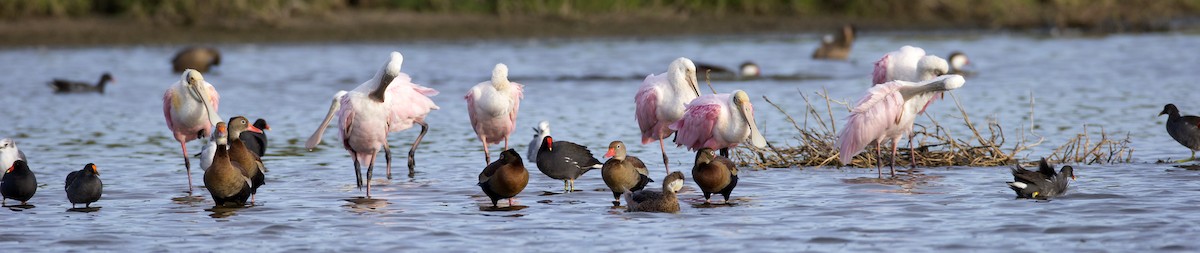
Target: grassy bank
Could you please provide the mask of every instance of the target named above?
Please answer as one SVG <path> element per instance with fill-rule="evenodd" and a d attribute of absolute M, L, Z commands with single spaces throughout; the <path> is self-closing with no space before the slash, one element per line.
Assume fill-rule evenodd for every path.
<path fill-rule="evenodd" d="M 553 0 L 511 1 L 489 0 L 239 0 L 213 1 L 187 0 L 22 0 L 0 2 L 0 44 L 64 44 L 195 41 L 208 42 L 273 40 L 298 41 L 397 39 L 421 38 L 448 39 L 486 37 L 647 35 L 666 34 L 826 31 L 845 23 L 855 23 L 865 30 L 943 28 L 988 29 L 1071 28 L 1091 32 L 1152 31 L 1170 29 L 1172 21 L 1196 17 L 1200 12 L 1200 0 L 1125 1 L 1111 0 L 916 0 L 906 1 L 860 0 L 821 1 L 815 0 L 661 0 L 647 1 L 625 0 Z"/>

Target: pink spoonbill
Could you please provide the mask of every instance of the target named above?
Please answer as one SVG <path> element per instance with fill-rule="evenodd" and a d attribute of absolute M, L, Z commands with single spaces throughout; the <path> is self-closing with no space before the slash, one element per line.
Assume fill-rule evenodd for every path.
<path fill-rule="evenodd" d="M 933 93 L 956 89 L 964 85 L 965 81 L 960 75 L 945 75 L 934 79 L 918 83 L 903 81 L 892 81 L 874 86 L 853 107 L 844 127 L 838 138 L 839 155 L 842 164 L 849 164 L 854 156 L 860 152 L 868 145 L 873 143 L 879 146 L 885 141 L 891 140 L 893 145 L 892 152 L 892 176 L 895 176 L 894 166 L 897 153 L 897 146 L 901 138 L 912 132 L 914 120 L 924 102 L 915 100 L 931 99 Z M 877 172 L 881 178 L 881 166 L 877 166 Z M 877 149 L 877 156 L 881 151 Z"/>
<path fill-rule="evenodd" d="M 164 94 L 163 101 L 163 112 L 167 126 L 172 132 L 175 139 L 180 143 L 185 164 L 185 169 L 188 176 L 188 193 L 192 193 L 189 155 L 186 146 L 186 142 L 197 139 L 203 135 L 211 134 L 213 125 L 221 121 L 221 117 L 217 114 L 219 103 L 219 95 L 212 84 L 205 81 L 201 73 L 195 70 L 189 69 L 182 74 L 181 79 L 168 88 Z"/>
<path fill-rule="evenodd" d="M 485 154 L 485 164 L 490 164 L 490 154 L 487 147 L 488 143 L 497 144 L 504 140 L 504 150 L 508 150 L 508 138 L 515 129 L 516 119 L 520 105 L 520 101 L 523 97 L 523 85 L 508 80 L 508 68 L 504 63 L 495 64 L 490 81 L 481 82 L 470 89 L 464 98 L 468 104 L 467 108 L 473 129 L 482 143 Z"/>
<path fill-rule="evenodd" d="M 722 156 L 728 157 L 728 148 L 735 147 L 748 140 L 754 147 L 766 147 L 766 142 L 756 125 L 753 108 L 748 96 L 744 91 L 737 90 L 730 94 L 713 94 L 700 96 L 687 105 L 685 113 L 680 120 L 669 126 L 671 130 L 677 130 L 675 144 L 686 146 L 690 150 L 698 150 L 704 148 L 719 149 Z"/>
<path fill-rule="evenodd" d="M 387 143 L 387 133 L 403 131 L 417 124 L 421 126 L 421 132 L 414 141 L 409 152 L 408 160 L 409 178 L 414 175 L 415 151 L 429 127 L 424 118 L 432 111 L 440 108 L 428 97 L 437 95 L 438 91 L 413 83 L 407 74 L 400 72 L 404 57 L 398 52 L 391 52 L 389 60 L 382 69 L 378 70 L 373 78 L 363 83 L 351 91 L 339 91 L 335 95 L 329 111 L 318 128 L 306 142 L 306 148 L 312 150 L 321 140 L 325 129 L 334 117 L 338 117 L 339 131 L 343 148 L 349 152 L 354 162 L 357 184 L 360 189 L 364 186 L 361 170 L 362 163 L 367 165 L 366 197 L 370 198 L 370 187 L 376 155 L 381 148 L 384 152 L 388 170 L 387 177 L 391 179 L 391 153 Z"/>
<path fill-rule="evenodd" d="M 906 85 L 929 80 L 949 72 L 949 66 L 946 60 L 934 55 L 927 55 L 923 49 L 911 46 L 903 46 L 899 50 L 890 52 L 876 62 L 873 74 L 873 86 L 895 80 L 907 81 Z M 914 99 L 906 100 L 906 103 L 915 103 L 911 105 L 906 104 L 907 107 L 920 106 L 916 115 L 923 114 L 927 107 L 932 104 L 935 100 L 944 96 L 941 91 L 923 94 Z M 910 168 L 915 168 L 915 155 L 910 155 Z M 909 140 L 910 154 L 915 154 L 911 136 Z"/>
<path fill-rule="evenodd" d="M 645 78 L 635 97 L 636 107 L 636 116 L 642 136 L 642 144 L 646 144 L 656 140 L 660 143 L 664 166 L 667 172 L 670 172 L 668 158 L 665 152 L 665 146 L 662 141 L 674 133 L 669 126 L 684 117 L 685 106 L 700 95 L 696 74 L 696 65 L 688 58 L 681 57 L 671 62 L 666 73 L 655 75 L 651 74 Z"/>

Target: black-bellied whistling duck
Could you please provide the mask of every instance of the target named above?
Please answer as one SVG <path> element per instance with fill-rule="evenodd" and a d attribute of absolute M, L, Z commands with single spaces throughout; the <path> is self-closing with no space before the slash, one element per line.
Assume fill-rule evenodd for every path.
<path fill-rule="evenodd" d="M 667 175 L 663 180 L 663 185 L 661 191 L 646 189 L 624 193 L 626 200 L 626 204 L 628 211 L 635 212 L 663 212 L 674 213 L 680 210 L 679 203 L 676 194 L 681 188 L 684 182 L 684 175 L 678 170 Z"/>
<path fill-rule="evenodd" d="M 620 141 L 614 141 L 610 143 L 607 153 L 603 156 L 610 159 L 603 164 L 601 173 L 604 182 L 612 192 L 614 197 L 614 204 L 619 205 L 622 194 L 628 191 L 635 191 L 643 189 L 649 182 L 653 182 L 648 175 L 648 170 L 643 162 L 636 157 L 627 155 L 625 144 Z"/>

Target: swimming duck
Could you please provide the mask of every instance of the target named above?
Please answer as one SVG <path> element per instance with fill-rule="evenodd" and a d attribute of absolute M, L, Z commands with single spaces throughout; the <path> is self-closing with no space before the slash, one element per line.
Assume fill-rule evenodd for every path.
<path fill-rule="evenodd" d="M 90 203 L 98 201 L 101 197 L 103 189 L 103 184 L 100 178 L 98 168 L 93 163 L 89 163 L 82 169 L 78 171 L 74 171 L 68 174 L 65 181 L 65 189 L 68 199 L 72 204 L 72 208 L 75 208 L 76 204 L 85 204 L 85 208 L 90 208 Z"/>
<path fill-rule="evenodd" d="M 49 83 L 55 93 L 84 93 L 97 92 L 103 94 L 106 86 L 110 82 L 115 82 L 115 79 L 110 75 L 112 74 L 105 72 L 101 77 L 98 82 L 94 85 L 85 82 L 81 82 L 59 79 L 55 79 Z"/>
<path fill-rule="evenodd" d="M 823 38 L 819 47 L 813 52 L 812 57 L 814 59 L 822 59 L 843 60 L 847 59 L 856 36 L 856 29 L 854 25 L 847 24 L 842 27 L 839 33 L 827 35 Z"/>
<path fill-rule="evenodd" d="M 1160 113 L 1159 116 L 1166 114 L 1168 117 L 1166 124 L 1167 133 L 1180 144 L 1190 149 L 1192 153 L 1190 158 L 1176 161 L 1177 162 L 1186 162 L 1195 160 L 1196 151 L 1200 149 L 1200 117 L 1189 115 L 1180 117 L 1180 113 L 1176 106 L 1168 103 Z"/>
<path fill-rule="evenodd" d="M 750 79 L 758 77 L 761 75 L 760 69 L 758 65 L 750 61 L 746 61 L 739 65 L 739 72 L 735 73 L 729 69 L 718 65 L 699 62 L 695 63 L 698 77 L 703 77 L 707 75 L 712 79 L 718 80 L 725 79 Z"/>
<path fill-rule="evenodd" d="M 726 157 L 716 155 L 713 149 L 707 148 L 703 148 L 697 152 L 694 166 L 692 170 L 693 179 L 702 192 L 705 198 L 705 203 L 709 203 L 711 194 L 718 193 L 724 196 L 724 201 L 727 203 L 732 190 L 736 187 L 738 180 L 738 170 L 735 164 Z"/>
<path fill-rule="evenodd" d="M 211 67 L 215 65 L 220 65 L 221 61 L 221 57 L 220 53 L 217 49 L 204 47 L 190 47 L 182 50 L 177 53 L 172 60 L 172 63 L 174 72 L 182 72 L 187 69 L 193 69 L 203 73 L 208 73 Z"/>
<path fill-rule="evenodd" d="M 618 204 L 623 193 L 630 191 L 635 191 L 643 189 L 649 182 L 653 182 L 648 175 L 648 170 L 643 162 L 636 157 L 627 155 L 624 142 L 619 141 L 614 141 L 610 143 L 607 153 L 603 156 L 610 159 L 603 164 L 601 173 L 604 182 L 612 192 L 614 197 L 614 204 Z"/>
<path fill-rule="evenodd" d="M 657 191 L 648 189 L 628 192 L 624 193 L 626 199 L 628 212 L 665 212 L 674 213 L 679 211 L 680 209 L 676 194 L 682 187 L 684 179 L 684 175 L 679 171 L 675 171 L 665 177 L 663 181 L 662 191 Z"/>
<path fill-rule="evenodd" d="M 37 188 L 37 182 L 34 174 L 30 169 L 25 160 L 16 160 L 11 167 L 7 168 L 2 180 L 0 180 L 0 194 L 4 198 L 0 200 L 0 205 L 6 205 L 5 200 L 10 199 L 21 201 L 21 205 L 26 205 L 28 200 L 32 198 L 36 192 Z"/>
<path fill-rule="evenodd" d="M 947 59 L 949 63 L 949 70 L 948 74 L 958 74 L 963 75 L 968 73 L 964 70 L 965 65 L 969 64 L 969 60 L 966 54 L 959 51 L 954 51 L 949 55 Z"/>
<path fill-rule="evenodd" d="M 569 192 L 574 191 L 574 181 L 581 176 L 592 169 L 602 168 L 602 164 L 593 155 L 586 147 L 567 141 L 554 141 L 552 136 L 544 136 L 538 152 L 537 168 L 544 174 L 551 178 L 564 181 L 564 191 Z"/>
<path fill-rule="evenodd" d="M 499 158 L 485 167 L 478 176 L 479 181 L 478 185 L 490 199 L 494 207 L 497 207 L 498 200 L 503 199 L 508 199 L 508 205 L 513 207 L 513 202 L 512 198 L 519 194 L 527 186 L 529 177 L 528 171 L 525 167 L 519 154 L 513 149 L 508 149 L 500 154 Z"/>
<path fill-rule="evenodd" d="M 1035 172 L 1022 168 L 1019 164 L 1011 170 L 1014 177 L 1014 182 L 1006 182 L 1010 188 L 1016 193 L 1018 198 L 1043 199 L 1048 199 L 1062 195 L 1066 193 L 1068 188 L 1069 180 L 1076 180 L 1071 166 L 1064 166 L 1057 174 L 1044 158 L 1039 161 L 1039 170 Z"/>
<path fill-rule="evenodd" d="M 228 148 L 227 131 L 225 122 L 217 122 L 215 131 L 217 147 L 215 149 L 213 163 L 204 173 L 203 178 L 205 185 L 217 206 L 228 206 L 239 207 L 245 205 L 247 200 L 251 195 L 251 182 L 250 178 L 246 177 L 242 168 L 230 161 L 230 156 Z"/>

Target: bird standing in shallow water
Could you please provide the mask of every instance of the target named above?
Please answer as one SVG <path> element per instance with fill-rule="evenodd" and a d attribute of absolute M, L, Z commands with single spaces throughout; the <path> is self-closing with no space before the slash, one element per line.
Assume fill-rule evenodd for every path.
<path fill-rule="evenodd" d="M 541 147 L 544 137 L 551 135 L 550 129 L 548 121 L 542 121 L 537 125 L 539 126 L 532 129 L 536 132 L 535 133 L 528 147 L 526 156 L 529 162 L 537 162 L 536 156 Z"/>
<path fill-rule="evenodd" d="M 83 169 L 69 173 L 65 181 L 65 189 L 69 202 L 72 203 L 72 208 L 75 208 L 76 204 L 85 204 L 85 208 L 90 208 L 90 203 L 98 201 L 101 197 L 103 190 L 103 184 L 99 176 L 100 174 L 96 165 L 89 163 Z"/>
<path fill-rule="evenodd" d="M 722 156 L 728 157 L 728 148 L 735 147 L 744 142 L 748 141 L 755 147 L 766 147 L 766 141 L 759 131 L 756 124 L 752 105 L 747 94 L 743 91 L 737 90 L 730 94 L 714 94 L 701 96 L 687 105 L 683 117 L 673 124 L 669 126 L 671 130 L 677 131 L 675 143 L 686 147 L 690 150 L 697 150 L 703 148 L 719 149 Z"/>
<path fill-rule="evenodd" d="M 690 59 L 679 57 L 670 64 L 666 73 L 647 76 L 635 96 L 636 109 L 635 114 L 642 136 L 642 145 L 646 144 L 656 140 L 659 141 L 665 170 L 669 172 L 669 160 L 665 152 L 665 146 L 663 140 L 675 133 L 668 127 L 684 116 L 685 106 L 693 100 L 700 96 L 696 74 L 696 66 Z"/>
<path fill-rule="evenodd" d="M 1188 159 L 1184 159 L 1176 161 L 1181 163 L 1195 160 L 1196 151 L 1200 149 L 1200 117 L 1190 115 L 1186 116 L 1181 116 L 1177 107 L 1173 104 L 1167 104 L 1158 116 L 1169 115 L 1165 126 L 1169 135 L 1180 144 L 1191 150 L 1191 155 Z"/>
<path fill-rule="evenodd" d="M 216 139 L 217 147 L 215 150 L 213 164 L 204 172 L 203 181 L 211 196 L 217 207 L 240 207 L 245 205 L 247 200 L 252 194 L 251 179 L 245 176 L 244 169 L 231 161 L 229 155 L 226 125 L 223 121 L 216 124 L 216 131 L 214 135 Z"/>
<path fill-rule="evenodd" d="M 5 174 L 4 171 L 13 166 L 13 163 L 18 160 L 26 160 L 25 155 L 17 146 L 14 140 L 7 138 L 3 138 L 5 139 L 0 139 L 0 179 Z"/>
<path fill-rule="evenodd" d="M 421 131 L 411 146 L 408 159 L 409 177 L 415 176 L 415 151 L 429 127 L 424 118 L 432 111 L 440 108 L 429 97 L 437 95 L 438 91 L 413 83 L 407 74 L 400 72 L 404 57 L 398 52 L 391 52 L 389 61 L 372 78 L 351 91 L 340 91 L 335 95 L 331 106 L 324 119 L 312 136 L 306 142 L 306 147 L 311 151 L 319 144 L 330 121 L 336 116 L 339 120 L 339 131 L 343 148 L 349 152 L 354 162 L 357 186 L 361 189 L 364 185 L 360 166 L 365 163 L 368 167 L 367 171 L 366 196 L 370 198 L 370 182 L 373 172 L 373 166 L 376 155 L 381 148 L 384 152 L 387 165 L 387 177 L 391 179 L 391 153 L 387 143 L 387 133 L 403 131 L 417 124 L 421 126 Z"/>
<path fill-rule="evenodd" d="M 266 168 L 259 156 L 258 156 L 245 145 L 242 137 L 250 133 L 261 133 L 262 131 L 249 123 L 247 119 L 241 116 L 237 116 L 230 119 L 228 123 L 228 134 L 227 141 L 228 149 L 227 153 L 231 162 L 235 163 L 242 171 L 243 175 L 251 180 L 251 203 L 255 202 L 256 193 L 258 188 L 265 184 L 265 174 Z"/>
<path fill-rule="evenodd" d="M 736 186 L 738 182 L 738 170 L 735 164 L 726 157 L 716 155 L 713 149 L 707 148 L 703 148 L 697 152 L 694 166 L 692 170 L 693 179 L 704 195 L 705 203 L 710 203 L 710 197 L 712 193 L 720 193 L 724 198 L 724 203 L 728 203 L 731 192 Z"/>
<path fill-rule="evenodd" d="M 217 114 L 219 103 L 219 95 L 211 83 L 206 82 L 200 72 L 190 69 L 183 72 L 181 79 L 165 91 L 163 99 L 163 111 L 167 126 L 172 132 L 174 137 L 181 145 L 185 168 L 188 179 L 188 194 L 192 193 L 189 156 L 185 143 L 199 138 L 202 133 L 212 133 L 212 126 L 222 118 Z"/>
<path fill-rule="evenodd" d="M 650 182 L 654 182 L 649 178 L 648 171 L 643 162 L 636 157 L 627 155 L 625 144 L 620 141 L 614 141 L 610 143 L 607 153 L 603 156 L 610 159 L 603 164 L 601 171 L 603 180 L 608 188 L 612 191 L 614 198 L 614 205 L 619 205 L 622 194 L 629 191 L 634 191 L 643 189 Z"/>
<path fill-rule="evenodd" d="M 509 149 L 502 152 L 498 160 L 485 167 L 478 176 L 478 184 L 485 193 L 490 198 L 493 207 L 497 207 L 498 199 L 508 199 L 508 204 L 510 207 L 514 205 L 513 198 L 522 191 L 528 185 L 529 174 L 518 153 L 514 149 Z"/>
<path fill-rule="evenodd" d="M 624 194 L 628 211 L 633 212 L 663 212 L 674 213 L 679 212 L 680 208 L 676 194 L 683 186 L 684 177 L 681 172 L 676 171 L 667 175 L 663 180 L 663 185 L 661 191 L 646 189 L 634 191 L 626 191 Z"/>
<path fill-rule="evenodd" d="M 520 105 L 520 101 L 523 97 L 523 85 L 508 80 L 508 67 L 501 63 L 494 66 L 491 80 L 480 83 L 471 88 L 464 98 L 467 102 L 467 108 L 472 127 L 482 143 L 485 154 L 485 165 L 490 161 L 490 155 L 487 144 L 499 144 L 503 140 L 505 150 L 509 149 L 508 144 L 508 138 L 515 128 L 516 120 Z"/>
<path fill-rule="evenodd" d="M 932 80 L 919 83 L 914 83 L 902 81 L 892 81 L 872 87 L 852 108 L 851 113 L 839 136 L 836 144 L 839 148 L 839 156 L 842 164 L 850 164 L 854 156 L 860 152 L 868 145 L 872 144 L 881 145 L 887 140 L 892 140 L 892 176 L 895 176 L 894 165 L 900 138 L 906 136 L 912 131 L 913 123 L 922 103 L 913 103 L 912 100 L 924 97 L 936 92 L 956 89 L 964 85 L 965 81 L 960 75 L 947 75 Z M 877 171 L 879 177 L 882 177 L 880 164 Z M 880 150 L 876 149 L 878 158 Z"/>
<path fill-rule="evenodd" d="M 564 192 L 570 192 L 574 191 L 574 182 L 576 179 L 592 169 L 602 168 L 602 164 L 593 155 L 586 147 L 571 142 L 563 141 L 554 141 L 552 136 L 544 136 L 538 152 L 538 159 L 536 163 L 539 170 L 544 174 L 551 178 L 564 181 Z"/>
<path fill-rule="evenodd" d="M 60 79 L 55 79 L 49 84 L 55 93 L 84 93 L 97 92 L 103 94 L 106 86 L 111 82 L 115 82 L 115 80 L 110 73 L 105 72 L 101 77 L 98 82 L 94 85 L 84 82 L 78 82 Z"/>
<path fill-rule="evenodd" d="M 12 166 L 6 169 L 5 174 L 0 182 L 0 194 L 3 198 L 0 201 L 0 205 L 6 206 L 5 200 L 10 199 L 21 201 L 21 205 L 26 205 L 28 200 L 32 198 L 36 192 L 37 188 L 37 183 L 35 175 L 30 169 L 25 160 L 16 160 Z"/>

